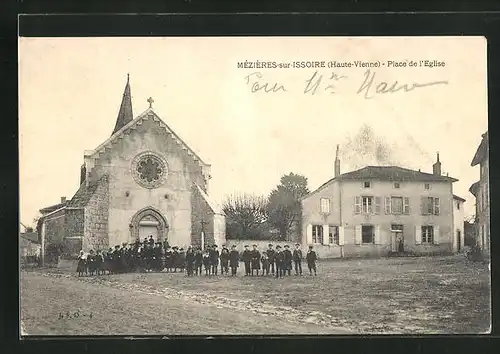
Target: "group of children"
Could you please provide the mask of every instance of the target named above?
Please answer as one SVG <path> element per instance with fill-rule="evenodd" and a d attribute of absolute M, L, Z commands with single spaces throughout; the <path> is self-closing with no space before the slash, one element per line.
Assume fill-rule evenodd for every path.
<path fill-rule="evenodd" d="M 240 253 L 233 244 L 230 251 L 225 244 L 219 253 L 217 245 L 208 246 L 204 251 L 199 247 L 189 246 L 186 251 L 176 246 L 170 247 L 167 243 L 155 242 L 151 236 L 149 240 L 145 239 L 143 243 L 138 240 L 132 245 L 125 244 L 115 246 L 115 250 L 109 249 L 107 253 L 98 251 L 94 253 L 93 249 L 87 255 L 81 250 L 78 262 L 77 271 L 79 276 L 86 274 L 94 275 L 140 271 L 158 271 L 177 272 L 178 268 L 182 272 L 186 271 L 187 276 L 202 275 L 217 275 L 220 267 L 220 275 L 229 274 L 230 270 L 232 276 L 236 276 L 241 260 L 244 264 L 245 276 L 273 275 L 277 278 L 281 278 L 286 275 L 291 275 L 292 265 L 294 263 L 295 275 L 302 275 L 302 268 L 303 254 L 298 243 L 292 253 L 287 244 L 283 251 L 278 244 L 275 250 L 270 243 L 267 250 L 259 251 L 256 244 L 251 251 L 248 245 L 244 245 L 244 251 Z M 311 245 L 305 257 L 310 275 L 317 275 L 316 263 L 317 256 Z"/>

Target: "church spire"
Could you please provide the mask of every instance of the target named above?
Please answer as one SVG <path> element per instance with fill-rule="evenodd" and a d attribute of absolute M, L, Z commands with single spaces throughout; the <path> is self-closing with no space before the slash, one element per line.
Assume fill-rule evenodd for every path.
<path fill-rule="evenodd" d="M 129 80 L 129 74 L 127 74 L 127 81 L 123 95 L 123 96 L 115 127 L 113 131 L 113 135 L 115 133 L 128 123 L 133 120 L 133 116 L 131 98 L 131 94 Z"/>

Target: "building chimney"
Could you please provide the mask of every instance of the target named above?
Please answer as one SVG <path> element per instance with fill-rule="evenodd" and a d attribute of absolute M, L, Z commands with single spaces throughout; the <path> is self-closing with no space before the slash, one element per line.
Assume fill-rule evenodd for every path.
<path fill-rule="evenodd" d="M 339 152 L 339 145 L 337 145 L 336 152 L 335 162 L 334 173 L 334 177 L 338 177 L 340 174 L 340 167 Z"/>
<path fill-rule="evenodd" d="M 439 157 L 439 152 L 437 152 L 437 160 L 435 164 L 433 166 L 433 174 L 436 175 L 441 176 L 441 165 Z"/>
<path fill-rule="evenodd" d="M 86 168 L 84 163 L 81 167 L 80 180 L 80 185 L 85 181 L 86 177 Z"/>
<path fill-rule="evenodd" d="M 61 197 L 61 203 L 65 203 L 66 201 L 66 197 Z"/>

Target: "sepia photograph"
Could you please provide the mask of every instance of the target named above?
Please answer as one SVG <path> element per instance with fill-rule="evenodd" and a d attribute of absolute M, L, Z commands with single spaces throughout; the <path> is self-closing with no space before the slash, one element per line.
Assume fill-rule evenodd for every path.
<path fill-rule="evenodd" d="M 340 335 L 489 334 L 491 330 L 491 302 L 487 39 L 480 37 L 420 37 L 19 37 L 19 242 L 20 336 L 89 336 Z"/>

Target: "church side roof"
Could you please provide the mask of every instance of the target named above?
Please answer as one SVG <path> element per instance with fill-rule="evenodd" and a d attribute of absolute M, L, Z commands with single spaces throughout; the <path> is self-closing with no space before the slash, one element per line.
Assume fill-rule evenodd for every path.
<path fill-rule="evenodd" d="M 202 188 L 197 184 L 195 184 L 199 192 L 203 198 L 215 214 L 217 214 L 224 215 L 224 214 L 221 207 L 216 202 L 212 200 L 208 194 L 204 192 Z"/>
<path fill-rule="evenodd" d="M 124 126 L 133 120 L 133 115 L 131 97 L 131 93 L 129 81 L 129 75 L 127 75 L 127 82 L 125 87 L 121 104 L 117 118 L 115 127 L 112 134 L 113 134 L 120 130 Z"/>
<path fill-rule="evenodd" d="M 67 207 L 76 208 L 85 207 L 98 188 L 104 181 L 106 176 L 102 176 L 96 183 L 90 184 L 87 186 L 85 182 L 83 182 L 78 190 L 70 201 L 68 202 Z"/>

